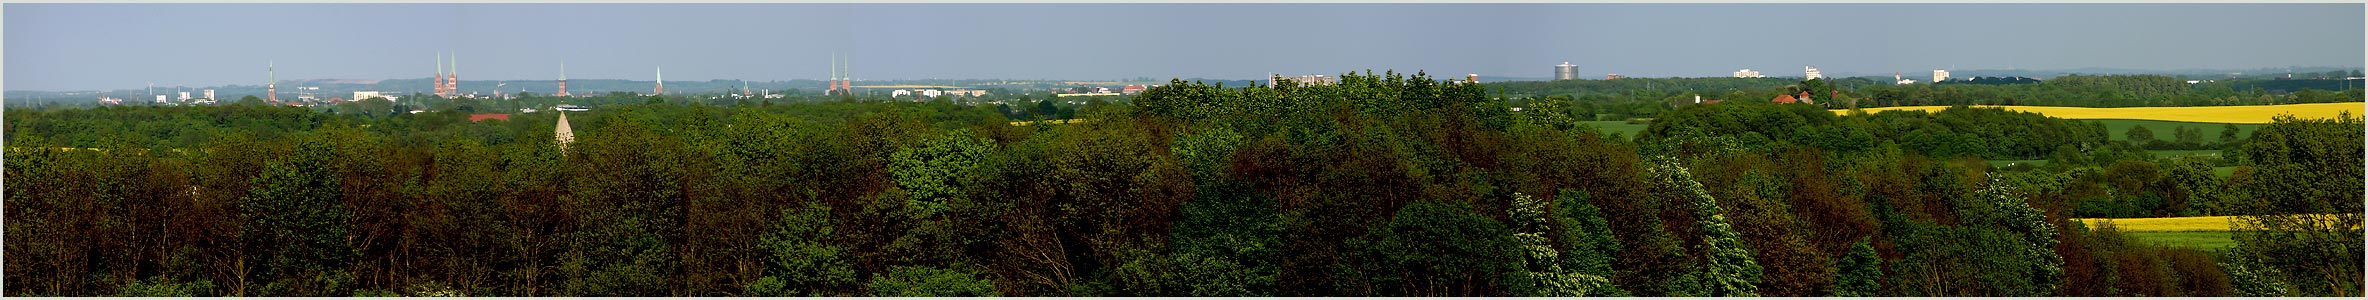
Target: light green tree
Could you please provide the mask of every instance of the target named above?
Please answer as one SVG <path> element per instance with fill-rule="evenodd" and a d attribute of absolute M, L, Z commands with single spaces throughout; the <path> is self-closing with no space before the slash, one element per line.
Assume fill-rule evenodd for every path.
<path fill-rule="evenodd" d="M 1516 295 L 1543 297 L 1577 297 L 1602 294 L 1612 287 L 1608 277 L 1582 273 L 1577 270 L 1564 268 L 1562 253 L 1553 246 L 1547 235 L 1550 231 L 1559 230 L 1547 213 L 1548 201 L 1515 192 L 1512 207 L 1508 214 L 1513 223 L 1513 237 L 1524 254 L 1524 267 L 1530 286 L 1527 291 L 1517 291 Z"/>
<path fill-rule="evenodd" d="M 1674 159 L 1664 156 L 1652 158 L 1648 165 L 1656 201 L 1684 203 L 1690 208 L 1701 241 L 1688 251 L 1696 261 L 1693 272 L 1694 283 L 1687 289 L 1681 289 L 1676 296 L 1706 296 L 1711 297 L 1756 296 L 1763 269 L 1755 261 L 1752 249 L 1744 245 L 1741 236 L 1726 220 L 1716 201 L 1690 173 Z"/>
<path fill-rule="evenodd" d="M 962 180 L 972 175 L 985 164 L 985 158 L 993 149 L 993 144 L 969 133 L 967 129 L 952 131 L 926 141 L 919 147 L 905 149 L 891 154 L 889 171 L 897 187 L 905 192 L 908 198 L 908 208 L 914 217 L 925 218 L 945 212 L 949 209 L 948 204 L 953 198 L 962 196 Z"/>
<path fill-rule="evenodd" d="M 770 255 L 765 276 L 746 287 L 748 296 L 773 297 L 827 296 L 842 295 L 856 283 L 856 272 L 847 256 L 848 248 L 832 244 L 829 239 L 837 236 L 836 221 L 831 218 L 829 208 L 817 202 L 786 210 L 774 230 L 761 237 L 760 244 Z"/>

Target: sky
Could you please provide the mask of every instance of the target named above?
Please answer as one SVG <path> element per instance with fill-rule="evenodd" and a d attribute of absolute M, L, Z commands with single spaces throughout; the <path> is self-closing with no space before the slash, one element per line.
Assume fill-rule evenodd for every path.
<path fill-rule="evenodd" d="M 1261 78 L 1268 74 L 1332 74 L 1365 70 L 1544 78 L 1565 61 L 1578 65 L 1582 79 L 1613 73 L 1634 77 L 1719 77 L 1747 67 L 1774 76 L 1799 76 L 1807 65 L 1829 74 L 1929 73 L 1932 69 L 2242 69 L 2295 66 L 2361 67 L 2368 5 L 2349 4 L 796 4 L 47 4 L 0 3 L 0 87 L 9 90 L 82 90 L 168 86 L 257 85 L 267 81 L 266 66 L 276 66 L 278 79 L 425 79 L 435 73 L 438 55 L 454 55 L 464 80 L 548 80 L 558 78 L 564 60 L 568 78 L 651 80 L 662 66 L 669 81 L 722 79 L 779 80 L 828 78 L 833 53 L 848 55 L 857 79 L 982 79 Z"/>

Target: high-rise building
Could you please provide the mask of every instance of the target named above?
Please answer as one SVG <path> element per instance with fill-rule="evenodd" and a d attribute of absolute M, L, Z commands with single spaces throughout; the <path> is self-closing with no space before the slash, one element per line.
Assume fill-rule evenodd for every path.
<path fill-rule="evenodd" d="M 1813 67 L 1806 67 L 1806 79 L 1818 79 L 1822 78 L 1821 72 L 1817 69 Z"/>
<path fill-rule="evenodd" d="M 270 62 L 267 66 L 267 71 L 270 76 L 270 82 L 267 83 L 267 100 L 275 104 L 277 103 L 276 96 L 276 62 Z"/>
<path fill-rule="evenodd" d="M 210 89 L 203 90 L 204 99 L 212 100 L 217 99 L 215 95 L 215 90 Z"/>
<path fill-rule="evenodd" d="M 1576 66 L 1566 61 L 1559 65 L 1555 65 L 1555 80 L 1576 80 Z"/>
<path fill-rule="evenodd" d="M 1760 72 L 1749 69 L 1744 69 L 1734 72 L 1732 77 L 1737 78 L 1764 78 L 1765 76 Z"/>
<path fill-rule="evenodd" d="M 182 101 L 186 101 L 191 99 L 191 93 L 186 91 L 179 91 L 177 100 Z"/>
<path fill-rule="evenodd" d="M 663 95 L 663 87 L 662 70 L 662 66 L 656 69 L 656 83 L 653 95 Z"/>
<path fill-rule="evenodd" d="M 1934 70 L 1932 74 L 1932 82 L 1937 84 L 1950 78 L 1950 74 L 1948 70 L 1943 69 L 1939 70 Z"/>

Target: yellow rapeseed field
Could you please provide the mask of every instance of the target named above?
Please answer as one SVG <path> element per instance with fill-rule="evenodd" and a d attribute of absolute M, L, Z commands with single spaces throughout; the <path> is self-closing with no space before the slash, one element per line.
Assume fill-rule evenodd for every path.
<path fill-rule="evenodd" d="M 2357 102 L 2329 103 L 2240 106 L 2097 108 L 2036 106 L 1972 106 L 2003 108 L 2009 110 L 2040 113 L 2051 117 L 2070 119 L 2120 119 L 2215 123 L 2262 124 L 2272 122 L 2272 116 L 2288 114 L 2303 118 L 2333 118 L 2340 112 L 2350 112 L 2353 117 L 2360 117 L 2367 103 Z M 1913 106 L 1908 107 L 1888 107 L 1863 109 L 1868 113 L 1896 110 L 1940 111 L 1948 106 Z M 1850 110 L 1839 109 L 1831 111 L 1837 114 L 1848 114 Z"/>
<path fill-rule="evenodd" d="M 2230 231 L 2233 225 L 2232 221 L 2233 217 L 2227 216 L 2207 216 L 2203 217 L 2136 218 L 2104 219 L 2075 219 L 2095 229 L 2099 223 L 2110 221 L 2121 231 L 2128 232 L 2196 231 Z"/>
<path fill-rule="evenodd" d="M 2233 216 L 2204 216 L 2198 217 L 2134 218 L 2119 218 L 2073 219 L 2093 228 L 2104 222 L 2111 222 L 2122 232 L 2170 232 L 2193 231 L 2234 231 L 2236 224 Z M 2342 226 L 2347 220 L 2356 221 L 2363 216 L 2356 214 L 2316 214 L 2308 216 L 2319 222 L 2324 222 L 2319 226 L 2331 227 Z"/>

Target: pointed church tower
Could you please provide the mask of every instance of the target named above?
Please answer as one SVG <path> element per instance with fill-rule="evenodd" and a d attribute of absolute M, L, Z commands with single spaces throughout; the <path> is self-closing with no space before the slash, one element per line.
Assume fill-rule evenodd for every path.
<path fill-rule="evenodd" d="M 558 82 L 558 92 L 555 96 L 561 97 L 565 97 L 569 96 L 566 87 L 566 80 L 564 61 L 562 61 L 560 65 L 560 74 Z"/>
<path fill-rule="evenodd" d="M 450 97 L 446 90 L 446 80 L 444 67 L 445 65 L 442 53 L 437 52 L 435 64 L 437 68 L 432 89 L 432 93 L 438 97 Z"/>
<path fill-rule="evenodd" d="M 564 111 L 561 111 L 556 125 L 555 134 L 556 143 L 561 150 L 565 150 L 568 145 L 574 140 L 572 130 Z"/>

